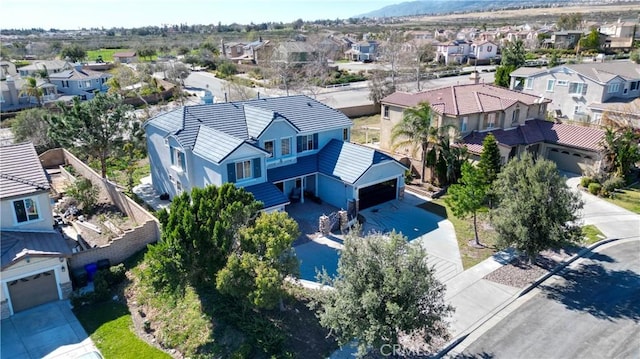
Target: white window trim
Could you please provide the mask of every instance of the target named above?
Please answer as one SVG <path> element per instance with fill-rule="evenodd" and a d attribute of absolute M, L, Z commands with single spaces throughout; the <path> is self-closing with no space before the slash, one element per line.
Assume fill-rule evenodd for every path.
<path fill-rule="evenodd" d="M 171 164 L 171 168 L 175 170 L 178 173 L 183 173 L 186 169 L 186 153 L 180 150 L 179 148 L 175 147 L 169 147 L 171 148 L 169 149 L 174 151 L 173 155 L 174 163 Z M 180 167 L 179 158 L 180 158 L 179 153 L 185 153 L 185 163 L 183 163 Z"/>
<path fill-rule="evenodd" d="M 245 160 L 239 160 L 234 162 L 235 170 L 235 176 L 236 182 L 240 182 L 247 181 L 253 179 L 253 160 L 251 159 L 247 159 Z M 244 164 L 248 162 L 249 164 L 249 172 L 248 176 L 244 176 Z M 239 176 L 238 165 L 242 163 L 243 169 L 243 176 L 241 179 Z"/>
<path fill-rule="evenodd" d="M 557 81 L 554 79 L 548 79 L 547 81 L 546 88 L 546 92 L 554 92 L 555 82 Z"/>
<path fill-rule="evenodd" d="M 280 139 L 280 154 L 282 157 L 286 157 L 293 156 L 292 145 L 293 142 L 292 137 L 284 137 Z M 282 150 L 282 141 L 284 140 L 288 140 L 289 143 L 288 148 L 288 154 L 284 154 Z"/>
<path fill-rule="evenodd" d="M 569 87 L 568 91 L 570 95 L 580 95 L 581 97 L 585 84 L 584 82 L 572 82 L 569 85 Z M 574 85 L 572 84 L 576 84 L 576 90 L 579 90 L 577 91 L 571 92 L 571 85 Z"/>
<path fill-rule="evenodd" d="M 620 84 L 618 83 L 613 83 L 608 85 L 608 92 L 609 94 L 614 93 L 616 93 L 620 91 Z"/>
<path fill-rule="evenodd" d="M 19 199 L 11 200 L 11 210 L 13 216 L 14 226 L 21 226 L 35 223 L 40 222 L 44 220 L 39 207 L 39 202 L 37 201 L 37 197 L 25 197 Z M 34 203 L 38 217 L 37 219 L 29 220 L 27 214 L 27 221 L 19 222 L 17 218 L 17 214 L 15 210 L 14 202 L 28 200 L 26 199 L 30 199 Z"/>
<path fill-rule="evenodd" d="M 532 90 L 533 88 L 534 78 L 533 78 L 530 77 L 525 79 L 525 88 L 529 90 Z"/>
<path fill-rule="evenodd" d="M 495 113 L 492 112 L 487 114 L 487 129 L 493 129 L 495 128 L 496 118 L 497 117 Z"/>

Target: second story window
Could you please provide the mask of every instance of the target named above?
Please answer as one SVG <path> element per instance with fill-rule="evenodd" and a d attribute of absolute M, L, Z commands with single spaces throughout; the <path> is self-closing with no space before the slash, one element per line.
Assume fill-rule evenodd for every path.
<path fill-rule="evenodd" d="M 618 83 L 613 83 L 608 86 L 608 93 L 615 93 L 619 92 L 620 86 L 620 84 Z"/>
<path fill-rule="evenodd" d="M 495 127 L 495 120 L 496 114 L 494 113 L 490 113 L 486 115 L 487 126 L 486 127 L 487 129 L 491 129 Z"/>
<path fill-rule="evenodd" d="M 285 138 L 281 139 L 281 155 L 283 156 L 287 156 L 291 154 L 291 139 L 289 138 Z"/>
<path fill-rule="evenodd" d="M 261 177 L 261 162 L 260 158 L 253 158 L 255 159 L 246 160 L 230 163 L 227 166 L 228 182 L 235 182 L 249 179 L 253 178 L 257 178 Z"/>
<path fill-rule="evenodd" d="M 91 87 L 91 81 L 85 81 L 85 87 Z"/>
<path fill-rule="evenodd" d="M 317 133 L 315 134 L 298 136 L 297 139 L 297 151 L 298 153 L 302 152 L 307 151 L 318 149 L 318 135 Z"/>
<path fill-rule="evenodd" d="M 170 148 L 171 156 L 171 165 L 182 170 L 183 172 L 185 169 L 185 153 L 176 148 L 172 147 Z"/>
<path fill-rule="evenodd" d="M 388 119 L 389 117 L 389 106 L 385 105 L 383 108 L 383 118 Z"/>
<path fill-rule="evenodd" d="M 270 140 L 271 141 L 265 141 L 264 144 L 264 148 L 270 155 L 272 158 L 274 155 L 274 141 Z"/>
<path fill-rule="evenodd" d="M 236 178 L 237 180 L 241 180 L 245 179 L 252 178 L 251 164 L 251 160 L 247 160 L 247 161 L 238 162 L 235 164 L 236 168 Z"/>
<path fill-rule="evenodd" d="M 587 91 L 587 84 L 584 83 L 572 82 L 569 85 L 569 94 L 585 95 Z"/>
<path fill-rule="evenodd" d="M 37 208 L 36 203 L 32 198 L 28 198 L 15 201 L 13 203 L 14 210 L 17 222 L 21 223 L 38 220 L 40 218 L 38 212 Z"/>
<path fill-rule="evenodd" d="M 533 89 L 533 83 L 534 79 L 532 78 L 526 78 L 525 83 L 525 88 L 530 90 Z"/>
<path fill-rule="evenodd" d="M 555 80 L 553 79 L 548 79 L 547 82 L 546 91 L 549 92 L 553 92 L 554 90 L 555 84 Z"/>
<path fill-rule="evenodd" d="M 468 123 L 468 117 L 464 116 L 461 121 L 460 130 L 461 132 L 465 132 L 467 131 Z"/>
<path fill-rule="evenodd" d="M 346 127 L 344 130 L 343 128 L 343 141 L 348 141 L 349 139 L 349 131 Z"/>

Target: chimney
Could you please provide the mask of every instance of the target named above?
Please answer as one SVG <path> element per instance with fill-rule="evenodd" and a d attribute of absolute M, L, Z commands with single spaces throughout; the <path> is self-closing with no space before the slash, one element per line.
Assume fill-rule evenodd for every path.
<path fill-rule="evenodd" d="M 475 72 L 472 72 L 469 78 L 473 84 L 478 84 L 480 80 L 480 77 L 478 71 L 473 71 Z"/>
<path fill-rule="evenodd" d="M 15 83 L 15 81 L 12 76 L 7 76 L 6 79 L 6 84 L 9 91 L 9 93 L 11 104 L 15 105 L 18 104 L 18 92 Z"/>

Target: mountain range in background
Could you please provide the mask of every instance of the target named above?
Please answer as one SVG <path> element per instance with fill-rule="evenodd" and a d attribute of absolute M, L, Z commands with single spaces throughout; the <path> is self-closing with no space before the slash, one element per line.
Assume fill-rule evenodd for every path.
<path fill-rule="evenodd" d="M 439 15 L 451 13 L 472 12 L 502 9 L 512 9 L 538 7 L 555 7 L 577 5 L 602 4 L 620 2 L 617 0 L 604 0 L 600 1 L 588 0 L 485 0 L 423 0 L 419 1 L 412 1 L 386 6 L 380 9 L 356 16 L 354 18 L 370 18 L 399 17 L 423 15 Z"/>

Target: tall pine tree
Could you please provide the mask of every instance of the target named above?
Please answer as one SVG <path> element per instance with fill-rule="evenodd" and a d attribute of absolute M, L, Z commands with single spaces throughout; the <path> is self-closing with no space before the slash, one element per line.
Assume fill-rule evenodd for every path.
<path fill-rule="evenodd" d="M 478 169 L 482 178 L 487 185 L 491 185 L 496 179 L 501 169 L 501 157 L 499 148 L 495 137 L 491 132 L 483 139 L 483 148 L 478 165 Z"/>

